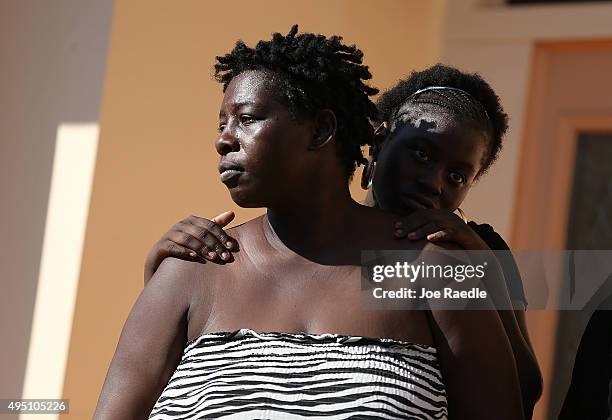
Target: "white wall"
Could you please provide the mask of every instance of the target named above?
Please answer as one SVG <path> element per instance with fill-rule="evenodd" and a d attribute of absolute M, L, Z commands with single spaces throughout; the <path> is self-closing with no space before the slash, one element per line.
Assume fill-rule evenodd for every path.
<path fill-rule="evenodd" d="M 112 13 L 112 0 L 1 0 L 0 5 L 0 198 L 0 237 L 2 242 L 0 256 L 0 342 L 3 346 L 0 361 L 0 398 L 21 397 L 36 293 L 56 138 L 61 123 L 97 123 Z"/>

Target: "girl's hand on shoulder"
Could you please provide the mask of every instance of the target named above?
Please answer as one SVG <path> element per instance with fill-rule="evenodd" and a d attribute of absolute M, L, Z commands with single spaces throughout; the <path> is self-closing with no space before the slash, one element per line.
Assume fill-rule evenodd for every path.
<path fill-rule="evenodd" d="M 222 229 L 234 219 L 235 215 L 231 210 L 218 215 L 211 220 L 192 215 L 176 223 L 153 247 L 148 254 L 145 265 L 145 285 L 165 258 L 170 257 L 191 261 L 197 261 L 203 263 L 207 261 L 222 263 L 231 263 L 233 259 L 233 252 L 238 251 L 238 242 Z"/>
<path fill-rule="evenodd" d="M 418 210 L 395 223 L 395 230 L 394 234 L 397 239 L 402 239 L 406 238 L 414 241 L 425 239 L 432 242 L 454 242 L 465 249 L 488 250 L 488 246 L 476 232 L 458 216 L 451 211 L 438 209 L 424 209 Z"/>

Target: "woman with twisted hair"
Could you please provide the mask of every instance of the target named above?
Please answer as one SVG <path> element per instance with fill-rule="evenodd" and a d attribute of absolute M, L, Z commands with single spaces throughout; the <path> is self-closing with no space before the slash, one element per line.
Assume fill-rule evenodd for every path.
<path fill-rule="evenodd" d="M 360 147 L 373 143 L 372 121 L 378 113 L 369 97 L 377 91 L 363 83 L 371 77 L 358 48 L 342 44 L 341 38 L 299 33 L 294 26 L 286 37 L 275 33 L 271 41 L 260 41 L 254 49 L 239 42 L 231 53 L 217 58 L 216 77 L 223 84 L 224 96 L 219 115 L 219 134 L 214 146 L 220 156 L 220 177 L 238 206 L 267 208 L 266 214 L 229 230 L 241 247 L 231 264 L 204 264 L 172 258 L 164 259 L 134 305 L 123 330 L 96 409 L 97 419 L 150 418 L 398 418 L 522 418 L 522 408 L 515 362 L 501 319 L 494 309 L 476 311 L 366 310 L 361 303 L 361 249 L 457 249 L 419 241 L 405 243 L 388 237 L 388 229 L 397 217 L 380 209 L 361 205 L 352 200 L 347 186 L 357 164 L 365 162 Z"/>
<path fill-rule="evenodd" d="M 466 73 L 452 67 L 439 64 L 421 71 L 416 71 L 383 94 L 376 103 L 379 111 L 375 144 L 370 147 L 371 158 L 364 171 L 361 186 L 369 191 L 363 205 L 382 208 L 399 216 L 395 229 L 395 238 L 402 239 L 453 242 L 465 249 L 510 251 L 508 245 L 490 225 L 463 220 L 454 213 L 476 181 L 486 174 L 499 155 L 503 137 L 508 127 L 508 119 L 495 92 L 478 74 Z M 175 224 L 151 249 L 145 265 L 145 285 L 164 258 L 171 257 L 200 262 L 233 263 L 233 252 L 239 252 L 239 243 L 222 229 L 233 220 L 234 214 L 230 210 L 210 220 L 193 215 Z M 530 342 L 525 320 L 526 299 L 520 274 L 511 254 L 498 253 L 514 311 L 499 311 L 512 348 L 519 375 L 525 418 L 531 418 L 534 407 L 542 392 L 542 380 L 538 364 Z M 427 122 L 422 131 L 414 128 L 421 120 Z M 431 177 L 431 173 L 444 175 Z"/>

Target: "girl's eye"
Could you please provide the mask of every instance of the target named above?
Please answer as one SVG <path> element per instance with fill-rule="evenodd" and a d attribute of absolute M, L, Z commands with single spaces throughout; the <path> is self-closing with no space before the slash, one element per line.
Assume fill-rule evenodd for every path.
<path fill-rule="evenodd" d="M 453 183 L 458 184 L 462 184 L 466 182 L 466 177 L 461 174 L 457 172 L 451 172 L 449 175 L 449 177 Z"/>
<path fill-rule="evenodd" d="M 219 124 L 218 129 L 219 132 L 222 132 L 225 128 L 226 124 L 224 122 L 223 124 Z"/>
<path fill-rule="evenodd" d="M 427 162 L 429 159 L 429 155 L 424 151 L 419 149 L 415 149 L 413 152 L 414 156 L 419 160 L 425 162 Z"/>

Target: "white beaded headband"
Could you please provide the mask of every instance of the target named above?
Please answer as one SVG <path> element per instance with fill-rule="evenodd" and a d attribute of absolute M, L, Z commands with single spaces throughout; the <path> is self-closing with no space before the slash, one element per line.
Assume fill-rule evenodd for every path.
<path fill-rule="evenodd" d="M 473 99 L 480 107 L 489 121 L 491 120 L 485 108 L 474 96 L 467 92 L 461 89 L 453 87 L 443 86 L 429 86 L 422 89 L 418 90 L 409 96 L 408 99 L 415 97 L 423 93 L 428 91 L 443 90 L 450 90 L 454 91 L 459 92 Z"/>

